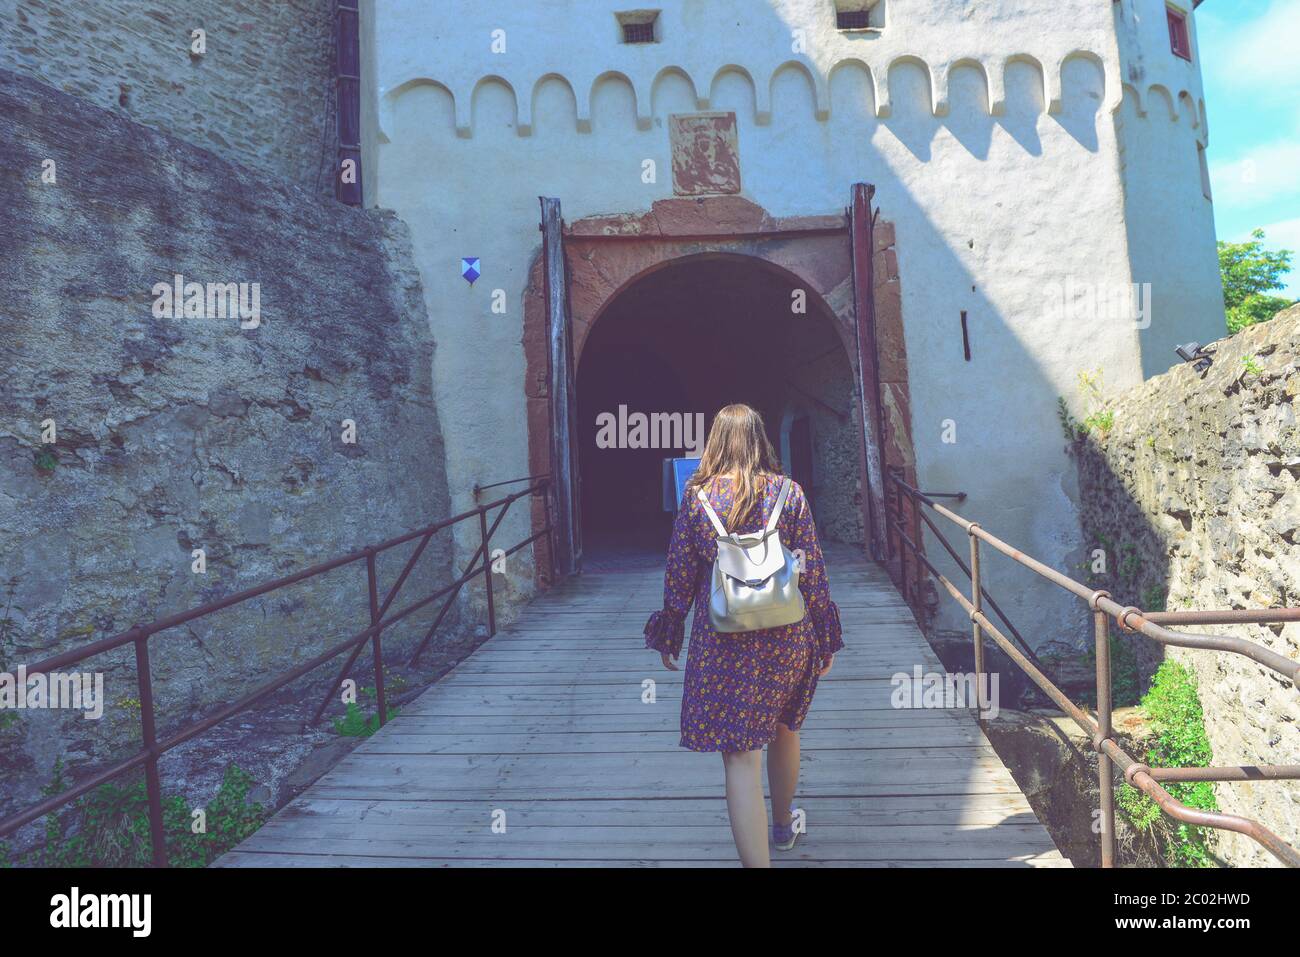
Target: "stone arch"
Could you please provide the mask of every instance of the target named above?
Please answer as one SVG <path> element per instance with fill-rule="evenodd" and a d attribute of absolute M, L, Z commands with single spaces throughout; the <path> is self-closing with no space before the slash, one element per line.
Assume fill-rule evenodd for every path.
<path fill-rule="evenodd" d="M 527 97 L 519 97 L 519 106 L 518 133 L 522 136 L 531 135 L 534 128 L 534 116 L 536 112 L 540 94 L 548 84 L 556 84 L 566 90 L 569 98 L 568 111 L 573 120 L 575 129 L 577 129 L 580 110 L 577 93 L 573 85 L 567 77 L 557 72 L 548 72 L 538 77 L 531 86 Z"/>
<path fill-rule="evenodd" d="M 1024 53 L 1019 53 L 1007 57 L 1004 61 L 1002 70 L 1003 80 L 1003 94 L 1005 99 L 1006 78 L 1013 65 L 1023 65 L 1036 72 L 1037 85 L 1035 91 L 1039 98 L 1041 110 L 1047 112 L 1049 104 L 1049 93 L 1047 73 L 1041 61 L 1032 55 Z"/>
<path fill-rule="evenodd" d="M 512 105 L 511 123 L 515 126 L 516 135 L 525 135 L 520 133 L 520 100 L 516 86 L 503 76 L 498 74 L 483 75 L 476 81 L 468 95 L 463 99 L 467 109 L 468 124 L 466 136 L 472 135 L 478 126 L 479 100 L 484 90 L 489 90 L 495 87 L 502 87 L 509 95 Z M 462 131 L 459 105 L 463 98 L 457 97 L 458 133 Z"/>
<path fill-rule="evenodd" d="M 926 112 L 933 116 L 945 114 L 947 110 L 946 87 L 946 74 L 938 76 L 924 58 L 914 54 L 901 54 L 892 58 L 883 72 L 884 82 L 879 94 L 877 109 L 879 117 L 893 116 L 893 105 L 895 100 L 892 87 L 896 74 L 904 73 L 908 68 L 914 68 L 919 71 L 925 84 L 924 96 Z"/>
<path fill-rule="evenodd" d="M 661 89 L 665 82 L 675 79 L 684 81 L 689 89 L 689 94 L 696 109 L 707 109 L 707 98 L 701 97 L 699 85 L 685 68 L 675 65 L 670 65 L 662 68 L 655 75 L 650 85 L 647 116 L 648 120 L 659 113 L 659 98 L 661 94 Z M 638 111 L 640 111 L 640 98 L 638 98 Z"/>
<path fill-rule="evenodd" d="M 703 101 L 705 109 L 712 102 L 719 79 L 728 74 L 734 74 L 743 78 L 748 84 L 753 94 L 754 110 L 754 122 L 761 126 L 771 121 L 770 95 L 770 88 L 757 82 L 749 69 L 738 63 L 727 63 L 715 70 L 709 82 L 708 95 Z"/>
<path fill-rule="evenodd" d="M 826 81 L 829 107 L 833 110 L 837 78 L 841 84 L 847 81 L 843 78 L 852 76 L 856 73 L 865 78 L 863 101 L 868 105 L 867 113 L 872 116 L 876 115 L 877 80 L 875 73 L 867 62 L 860 58 L 853 57 L 840 59 L 832 67 Z"/>
<path fill-rule="evenodd" d="M 458 136 L 468 137 L 470 133 L 470 123 L 467 103 L 464 96 L 458 97 L 449 85 L 433 78 L 425 77 L 415 77 L 404 82 L 383 94 L 379 99 L 377 136 L 380 143 L 389 143 L 397 104 L 404 95 L 417 88 L 431 88 L 441 92 L 451 101 L 452 124 Z"/>
<path fill-rule="evenodd" d="M 856 317 L 847 215 L 775 217 L 742 196 L 660 199 L 649 212 L 590 216 L 567 225 L 564 234 L 575 375 L 592 330 L 615 300 L 640 280 L 671 267 L 710 259 L 743 260 L 808 292 L 809 313 L 816 309 L 829 319 L 855 377 L 858 369 Z M 877 221 L 872 261 L 875 281 L 872 298 L 879 358 L 880 399 L 885 417 L 885 464 L 914 479 L 906 357 L 892 222 Z M 523 336 L 530 475 L 551 472 L 548 326 L 543 256 L 540 247 L 530 267 L 523 303 Z M 545 519 L 539 503 L 534 512 L 534 528 L 540 529 Z M 859 413 L 856 404 L 851 413 L 855 422 Z"/>
<path fill-rule="evenodd" d="M 816 119 L 820 121 L 829 118 L 829 106 L 828 85 L 817 72 L 812 69 L 807 62 L 799 59 L 790 59 L 777 66 L 773 71 L 768 81 L 768 103 L 774 98 L 776 84 L 783 75 L 793 72 L 802 75 L 807 84 L 807 89 Z"/>
<path fill-rule="evenodd" d="M 973 70 L 978 73 L 982 82 L 985 99 L 985 105 L 988 115 L 996 115 L 1002 111 L 1000 89 L 995 90 L 990 78 L 990 74 L 984 63 L 980 60 L 972 57 L 964 57 L 953 61 L 949 64 L 944 74 L 945 90 L 945 100 L 949 102 L 950 109 L 952 78 L 959 70 Z"/>
<path fill-rule="evenodd" d="M 596 76 L 586 90 L 584 99 L 579 102 L 577 119 L 579 132 L 592 132 L 592 114 L 598 91 L 606 84 L 623 85 L 631 96 L 634 117 L 639 117 L 644 111 L 636 86 L 631 77 L 619 70 L 607 70 Z"/>
<path fill-rule="evenodd" d="M 756 269 L 778 277 L 787 282 L 794 288 L 806 288 L 811 305 L 833 323 L 846 353 L 852 362 L 855 343 L 852 338 L 851 329 L 847 329 L 827 299 L 831 291 L 818 288 L 815 277 L 805 276 L 796 271 L 798 267 L 780 256 L 766 256 L 751 250 L 720 249 L 679 249 L 673 252 L 665 251 L 643 266 L 639 272 L 624 276 L 619 284 L 608 291 L 594 312 L 584 314 L 580 320 L 576 312 L 573 317 L 575 328 L 575 367 L 580 366 L 584 346 L 592 330 L 612 304 L 630 288 L 659 272 L 690 264 L 711 261 L 743 261 Z"/>

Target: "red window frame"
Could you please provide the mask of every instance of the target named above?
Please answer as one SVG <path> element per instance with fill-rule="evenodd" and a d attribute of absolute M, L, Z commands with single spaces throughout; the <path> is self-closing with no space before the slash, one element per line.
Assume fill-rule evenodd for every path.
<path fill-rule="evenodd" d="M 1192 60 L 1189 33 L 1186 14 L 1172 7 L 1167 7 L 1167 19 L 1171 50 L 1174 54 L 1188 61 Z"/>

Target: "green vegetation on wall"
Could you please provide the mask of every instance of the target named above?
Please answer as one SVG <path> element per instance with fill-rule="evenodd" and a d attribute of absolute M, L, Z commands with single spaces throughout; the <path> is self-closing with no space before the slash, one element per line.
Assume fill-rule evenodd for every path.
<path fill-rule="evenodd" d="M 1140 704 L 1155 734 L 1144 761 L 1151 767 L 1186 767 L 1211 765 L 1213 757 L 1204 724 L 1202 708 L 1193 674 L 1178 662 L 1168 658 L 1160 666 Z M 1177 822 L 1163 814 L 1150 796 L 1124 783 L 1119 792 L 1119 807 L 1135 828 L 1151 835 L 1171 865 L 1178 867 L 1205 867 L 1213 864 L 1206 842 L 1206 829 Z M 1208 782 L 1167 782 L 1163 786 L 1176 799 L 1190 807 L 1210 811 L 1218 810 L 1212 784 Z"/>
<path fill-rule="evenodd" d="M 0 867 L 19 866 L 74 868 L 83 867 L 148 867 L 153 861 L 146 785 L 143 777 L 106 783 L 78 800 L 74 805 L 70 827 L 56 812 L 46 816 L 45 842 L 17 861 L 11 861 L 8 845 L 0 845 Z M 182 795 L 164 795 L 162 803 L 168 858 L 171 867 L 204 867 L 256 831 L 267 817 L 262 805 L 246 801 L 253 778 L 233 764 L 227 768 L 221 787 L 203 809 L 204 826 L 200 833 L 195 833 L 195 815 Z M 48 797 L 62 792 L 67 786 L 61 759 L 55 763 L 52 780 L 41 791 Z"/>

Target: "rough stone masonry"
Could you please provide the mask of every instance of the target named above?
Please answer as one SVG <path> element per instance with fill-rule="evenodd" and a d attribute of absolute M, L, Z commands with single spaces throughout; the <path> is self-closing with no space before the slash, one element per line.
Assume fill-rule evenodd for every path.
<path fill-rule="evenodd" d="M 1300 438 L 1294 405 L 1300 389 L 1300 305 L 1214 345 L 1213 364 L 1203 377 L 1187 364 L 1151 379 L 1110 403 L 1115 423 L 1108 434 L 1080 446 L 1079 464 L 1085 528 L 1096 544 L 1110 542 L 1112 570 L 1106 586 L 1121 603 L 1151 608 L 1163 601 L 1169 610 L 1300 606 Z M 1291 682 L 1238 655 L 1171 648 L 1169 653 L 1196 673 L 1215 764 L 1293 764 L 1300 760 L 1300 697 Z M 1216 784 L 1220 809 L 1258 820 L 1293 844 L 1300 844 L 1300 789 L 1291 781 Z M 1196 627 L 1195 631 L 1240 635 L 1295 660 L 1300 660 L 1300 623 L 1268 626 Z M 1247 837 L 1219 831 L 1217 851 L 1229 864 L 1272 867 L 1278 861 Z M 1128 635 L 1149 669 L 1160 653 L 1158 644 Z"/>
<path fill-rule="evenodd" d="M 274 178 L 249 176 L 249 170 L 27 78 L 0 70 L 0 168 L 6 177 L 0 284 L 0 623 L 0 664 L 30 663 L 441 519 L 449 510 L 440 429 L 431 383 L 433 345 L 405 228 L 393 215 L 347 208 Z M 160 733 L 236 698 L 369 624 L 364 562 L 161 634 L 151 644 Z M 106 672 L 106 714 L 99 722 L 75 714 L 29 713 L 0 729 L 0 766 L 5 798 L 26 807 L 61 754 L 71 770 L 140 748 L 135 662 L 128 647 L 84 665 Z M 261 319 L 253 329 L 230 317 L 156 317 L 154 287 L 177 276 L 200 283 L 258 283 Z M 408 586 L 425 594 L 448 579 L 448 548 L 432 543 Z M 380 561 L 380 582 L 392 582 L 406 554 Z M 415 620 L 391 639 L 398 645 L 419 628 Z M 194 550 L 205 551 L 206 572 L 194 572 Z M 345 419 L 355 423 L 355 442 L 345 441 Z"/>
<path fill-rule="evenodd" d="M 42 81 L 88 102 L 207 149 L 247 167 L 241 177 L 251 188 L 265 172 L 321 194 L 333 195 L 332 165 L 335 153 L 333 61 L 333 0 L 188 0 L 184 5 L 142 3 L 138 0 L 18 0 L 0 20 L 0 67 Z M 193 52 L 195 30 L 203 30 L 203 54 Z"/>

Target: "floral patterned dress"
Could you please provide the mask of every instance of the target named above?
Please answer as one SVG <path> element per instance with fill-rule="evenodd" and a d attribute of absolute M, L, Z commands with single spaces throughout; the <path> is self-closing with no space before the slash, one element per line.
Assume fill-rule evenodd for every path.
<path fill-rule="evenodd" d="M 808 611 L 803 620 L 793 625 L 741 633 L 719 633 L 709 625 L 708 604 L 713 562 L 717 553 L 716 533 L 694 492 L 686 493 L 676 516 L 666 566 L 663 609 L 651 615 L 645 629 L 646 647 L 675 656 L 682 650 L 687 612 L 695 604 L 682 701 L 680 746 L 696 751 L 739 752 L 759 749 L 775 737 L 777 722 L 797 731 L 808 712 L 818 680 L 821 660 L 843 647 L 838 609 L 830 599 L 828 579 L 810 508 L 799 484 L 793 483 L 778 524 L 781 540 L 790 551 L 803 550 L 804 558 L 799 584 Z M 763 529 L 775 503 L 784 477 L 768 474 L 762 501 L 756 503 L 748 516 L 728 531 L 742 534 Z M 730 479 L 718 478 L 706 490 L 710 503 L 725 522 L 734 497 Z"/>

